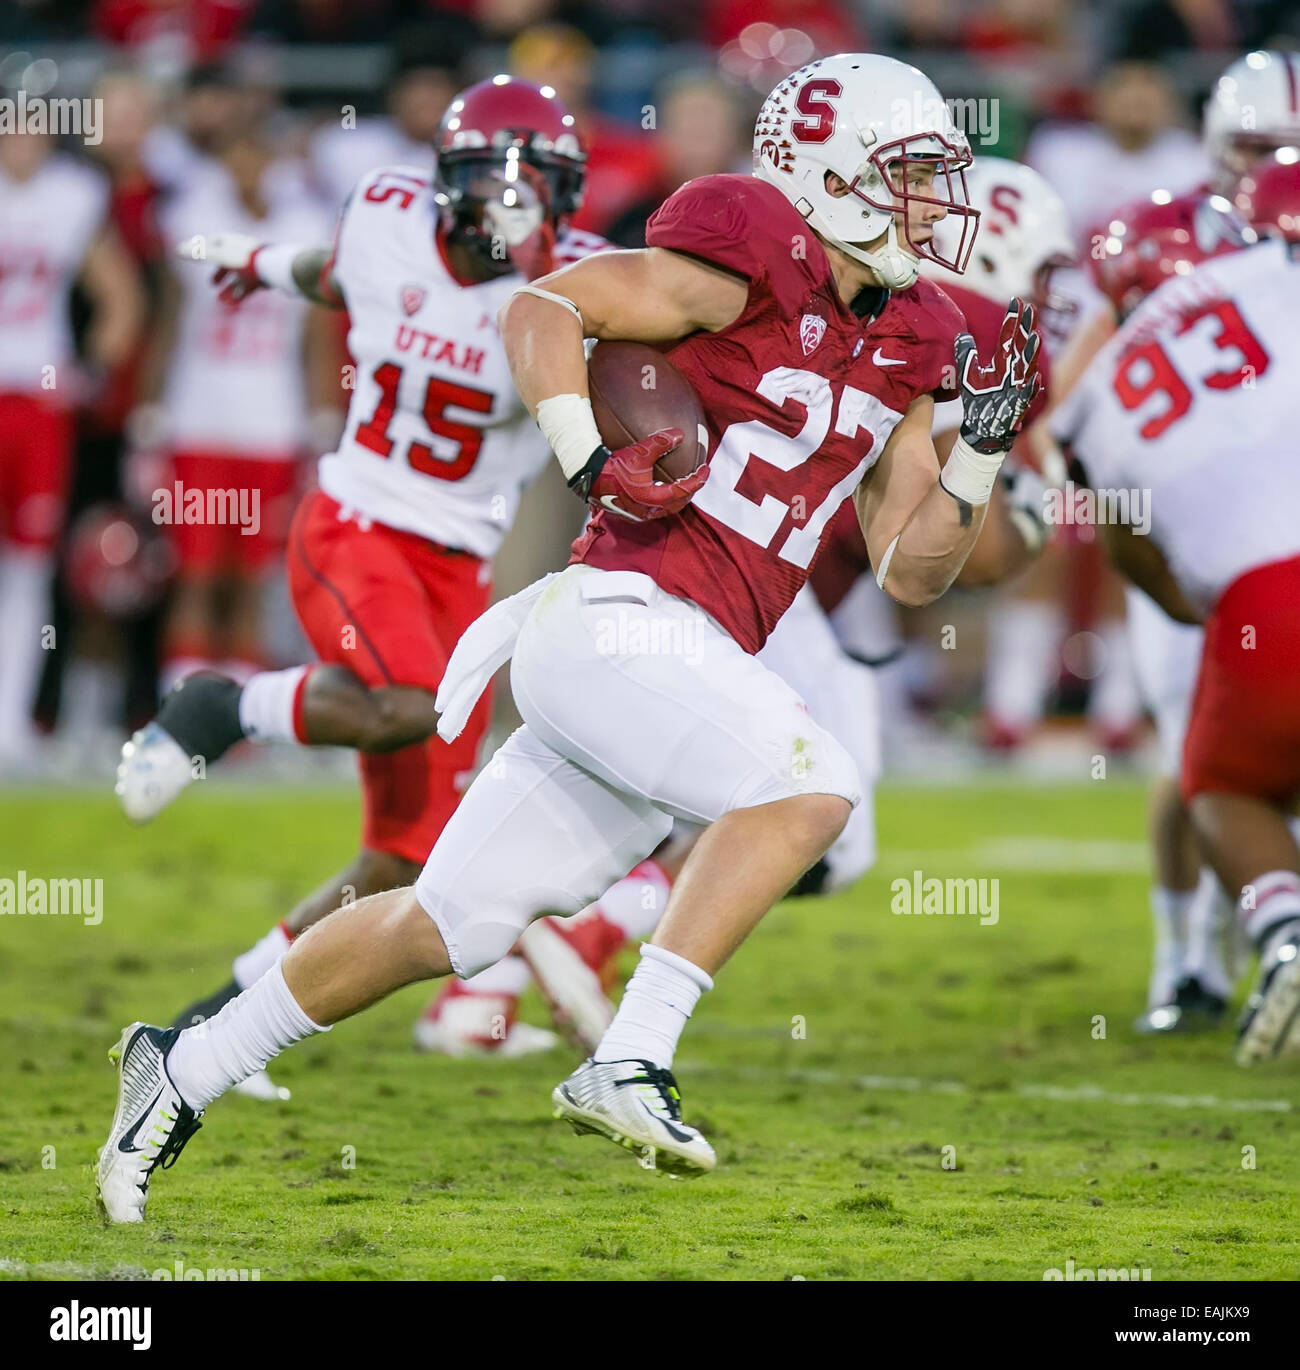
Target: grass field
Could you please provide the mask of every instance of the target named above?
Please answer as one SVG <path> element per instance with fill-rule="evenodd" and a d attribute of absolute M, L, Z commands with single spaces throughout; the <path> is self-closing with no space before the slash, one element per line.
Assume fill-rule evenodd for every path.
<path fill-rule="evenodd" d="M 1132 1033 L 1149 963 L 1141 787 L 1114 780 L 1088 787 L 887 788 L 879 797 L 880 867 L 853 891 L 825 901 L 783 904 L 770 915 L 700 1006 L 677 1061 L 687 1119 L 703 1127 L 720 1154 L 716 1173 L 688 1184 L 641 1171 L 629 1154 L 549 1120 L 549 1090 L 571 1067 L 565 1051 L 513 1062 L 429 1059 L 411 1050 L 410 1026 L 426 995 L 418 986 L 292 1051 L 272 1068 L 295 1096 L 280 1106 L 230 1096 L 216 1105 L 175 1169 L 156 1177 L 146 1226 L 111 1230 L 95 1208 L 90 1167 L 110 1121 L 115 1077 L 104 1055 L 127 1020 L 165 1021 L 185 1002 L 228 978 L 229 960 L 353 850 L 357 806 L 351 793 L 204 788 L 146 830 L 129 830 L 108 796 L 37 790 L 0 796 L 0 876 L 102 876 L 105 915 L 97 928 L 49 917 L 0 918 L 0 1275 L 22 1278 L 224 1267 L 276 1278 L 652 1279 L 1029 1278 L 1073 1266 L 1149 1269 L 1151 1278 L 1294 1278 L 1299 1274 L 1297 1072 L 1274 1066 L 1247 1073 L 1231 1064 L 1231 1036 L 1150 1042 Z M 912 873 L 999 878 L 999 921 L 891 914 L 890 879 Z"/>

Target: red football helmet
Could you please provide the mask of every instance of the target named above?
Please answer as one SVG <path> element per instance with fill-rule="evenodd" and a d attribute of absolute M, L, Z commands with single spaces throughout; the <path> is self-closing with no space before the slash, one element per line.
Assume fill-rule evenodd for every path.
<path fill-rule="evenodd" d="M 1090 238 L 1097 248 L 1089 255 L 1096 285 L 1110 300 L 1122 320 L 1151 292 L 1171 276 L 1187 274 L 1199 263 L 1258 241 L 1256 233 L 1226 199 L 1219 195 L 1191 194 L 1175 198 L 1165 191 L 1156 191 L 1147 199 L 1122 208 Z"/>
<path fill-rule="evenodd" d="M 147 612 L 160 601 L 175 565 L 169 545 L 159 537 L 153 525 L 133 514 L 126 506 L 107 501 L 85 510 L 69 530 L 65 543 L 63 566 L 64 584 L 71 600 L 81 611 L 99 613 L 115 620 L 131 620 Z"/>
<path fill-rule="evenodd" d="M 1281 236 L 1291 243 L 1300 243 L 1300 148 L 1283 148 L 1240 179 L 1233 203 L 1259 235 Z"/>
<path fill-rule="evenodd" d="M 495 271 L 550 269 L 546 262 L 557 231 L 581 206 L 586 157 L 573 117 L 549 86 L 539 87 L 511 76 L 499 75 L 468 88 L 453 100 L 444 115 L 435 143 L 434 189 L 448 236 L 468 244 Z"/>

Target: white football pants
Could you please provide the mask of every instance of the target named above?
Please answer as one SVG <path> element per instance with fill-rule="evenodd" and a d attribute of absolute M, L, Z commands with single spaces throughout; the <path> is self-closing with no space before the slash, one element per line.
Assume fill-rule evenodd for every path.
<path fill-rule="evenodd" d="M 460 639 L 439 692 L 440 732 L 453 734 L 481 682 L 512 652 L 511 685 L 524 725 L 507 740 L 476 778 L 438 840 L 416 884 L 417 898 L 439 928 L 456 973 L 465 979 L 505 956 L 531 920 L 546 914 L 571 915 L 596 899 L 667 836 L 674 818 L 706 825 L 729 811 L 805 794 L 828 793 L 859 802 L 858 768 L 843 747 L 812 718 L 797 692 L 740 646 L 695 604 L 666 594 L 646 575 L 574 565 L 489 610 Z"/>

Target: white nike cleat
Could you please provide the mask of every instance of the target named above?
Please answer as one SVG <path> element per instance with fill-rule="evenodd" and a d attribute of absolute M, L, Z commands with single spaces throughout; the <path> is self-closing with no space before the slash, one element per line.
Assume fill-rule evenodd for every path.
<path fill-rule="evenodd" d="M 138 824 L 149 822 L 176 799 L 194 779 L 192 760 L 176 740 L 154 720 L 136 733 L 123 745 L 114 789 L 129 820 Z"/>
<path fill-rule="evenodd" d="M 1239 1028 L 1236 1055 L 1237 1064 L 1244 1066 L 1279 1057 L 1300 1055 L 1300 925 L 1291 923 L 1292 933 L 1267 950 L 1261 961 L 1259 983 L 1246 1004 Z"/>
<path fill-rule="evenodd" d="M 596 1133 L 637 1154 L 643 1168 L 667 1172 L 671 1176 L 694 1177 L 712 1170 L 716 1163 L 715 1151 L 699 1131 L 682 1123 L 679 1092 L 672 1072 L 641 1060 L 596 1063 L 588 1059 L 552 1092 L 553 1116 L 569 1122 L 575 1133 Z"/>
<path fill-rule="evenodd" d="M 606 994 L 598 974 L 549 918 L 532 922 L 519 939 L 518 948 L 532 971 L 535 983 L 549 1004 L 557 1024 L 570 1033 L 587 1054 L 594 1053 L 614 1016 L 614 1006 Z"/>
<path fill-rule="evenodd" d="M 283 1102 L 288 1101 L 291 1097 L 291 1091 L 286 1087 L 276 1085 L 265 1069 L 261 1069 L 232 1086 L 232 1092 L 257 1100 Z"/>
<path fill-rule="evenodd" d="M 108 1058 L 117 1064 L 119 1076 L 118 1100 L 110 1134 L 98 1157 L 97 1186 L 100 1200 L 110 1222 L 143 1223 L 151 1175 L 159 1165 L 168 1169 L 201 1124 L 202 1110 L 194 1111 L 181 1099 L 166 1070 L 166 1055 L 179 1035 L 179 1029 L 165 1029 L 137 1022 L 127 1026 Z"/>

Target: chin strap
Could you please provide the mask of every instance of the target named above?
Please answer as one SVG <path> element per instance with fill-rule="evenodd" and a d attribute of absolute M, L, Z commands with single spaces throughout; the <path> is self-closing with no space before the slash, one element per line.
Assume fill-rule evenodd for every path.
<path fill-rule="evenodd" d="M 872 252 L 860 251 L 853 254 L 875 271 L 883 286 L 891 290 L 908 290 L 919 277 L 919 261 L 897 242 L 897 222 L 891 219 L 884 246 Z"/>
<path fill-rule="evenodd" d="M 856 245 L 844 242 L 833 235 L 825 233 L 831 242 L 848 255 L 875 271 L 882 286 L 890 290 L 906 290 L 916 283 L 919 275 L 918 259 L 899 244 L 897 236 L 897 223 L 891 220 L 883 246 L 875 251 L 868 251 Z"/>

